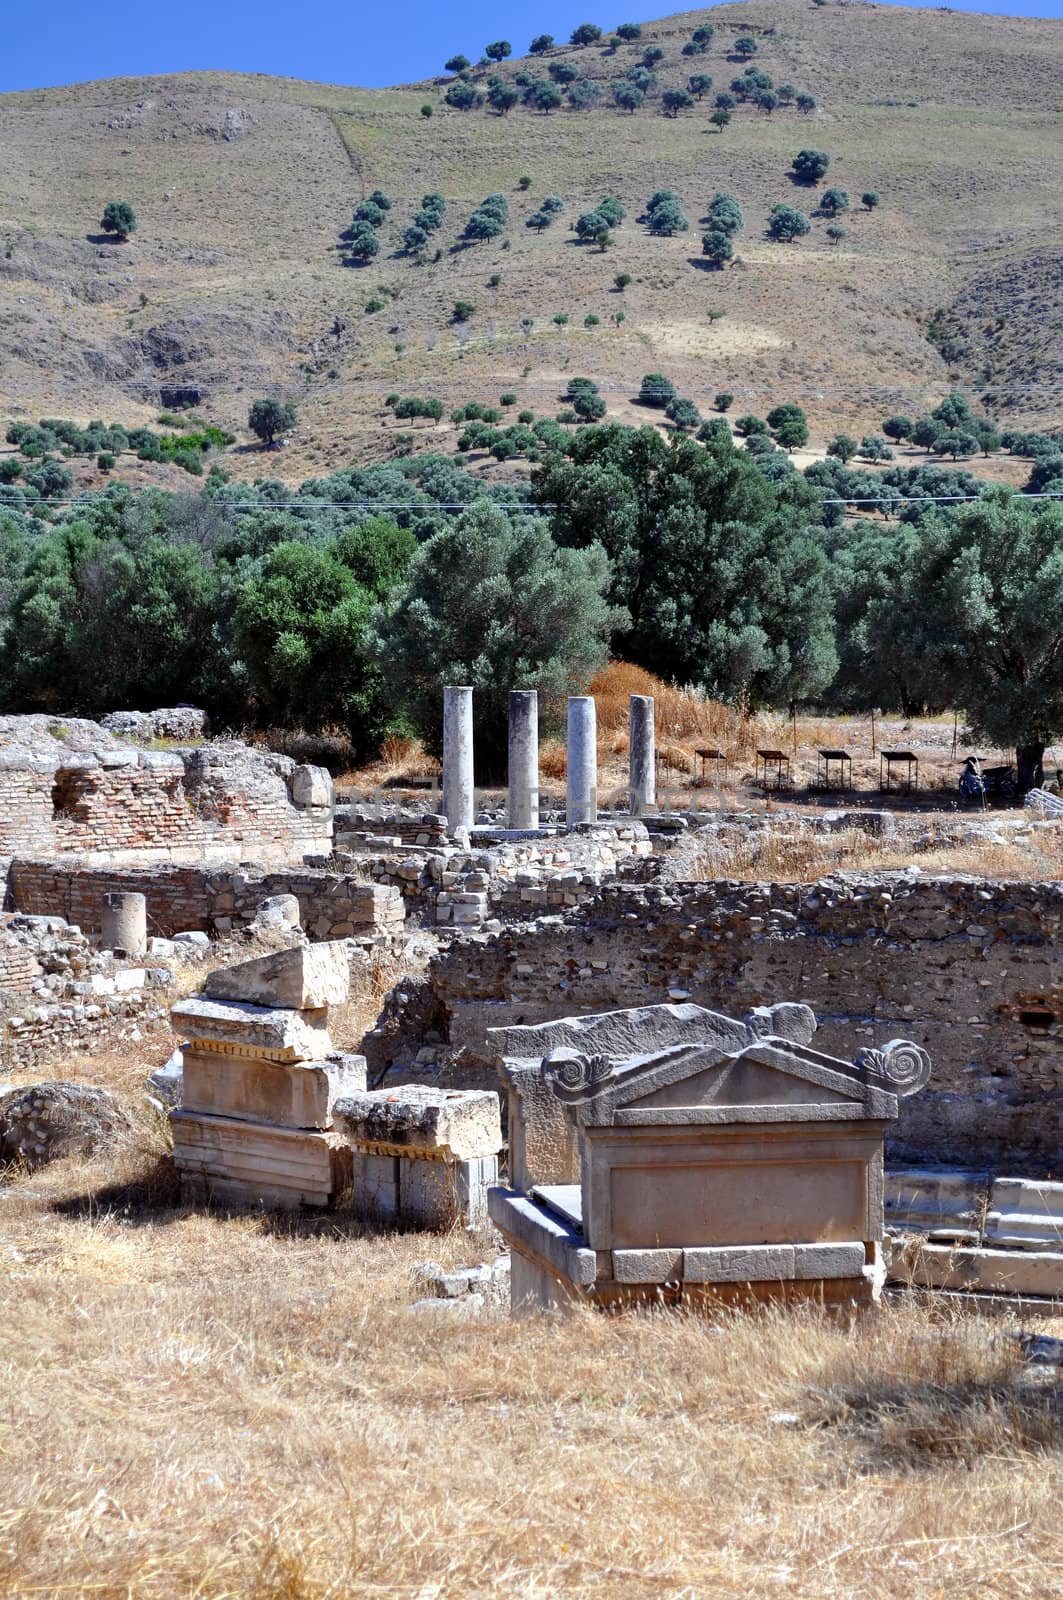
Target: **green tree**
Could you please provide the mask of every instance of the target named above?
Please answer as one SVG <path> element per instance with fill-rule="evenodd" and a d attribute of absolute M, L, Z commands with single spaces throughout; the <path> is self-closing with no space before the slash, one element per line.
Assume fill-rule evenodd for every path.
<path fill-rule="evenodd" d="M 510 42 L 505 40 L 500 40 L 487 45 L 484 53 L 489 60 L 499 62 L 512 55 L 512 46 Z"/>
<path fill-rule="evenodd" d="M 816 108 L 817 103 L 814 97 L 808 93 L 799 93 L 796 97 L 796 103 L 798 110 L 805 114 L 811 114 Z"/>
<path fill-rule="evenodd" d="M 367 199 L 359 203 L 353 214 L 353 225 L 363 222 L 374 228 L 378 228 L 385 222 L 385 211 L 372 200 Z"/>
<path fill-rule="evenodd" d="M 988 424 L 983 424 L 976 431 L 977 444 L 985 457 L 1001 448 L 1001 439 L 997 430 Z"/>
<path fill-rule="evenodd" d="M 369 629 L 379 592 L 360 581 L 344 558 L 344 540 L 329 548 L 289 542 L 275 547 L 265 558 L 260 575 L 250 580 L 241 592 L 235 618 L 235 640 L 248 671 L 260 721 L 313 729 L 336 725 L 347 728 L 362 751 L 370 747 L 384 726 L 383 676 L 369 644 Z M 404 566 L 409 562 L 417 541 L 407 533 Z M 394 529 L 393 546 L 399 546 L 399 529 Z"/>
<path fill-rule="evenodd" d="M 530 53 L 534 55 L 545 55 L 554 45 L 554 36 L 545 33 L 537 36 L 532 40 L 529 49 Z"/>
<path fill-rule="evenodd" d="M 870 212 L 878 206 L 880 202 L 880 197 L 877 191 L 865 191 L 861 197 L 861 202 L 865 209 Z"/>
<path fill-rule="evenodd" d="M 105 232 L 114 233 L 120 241 L 124 241 L 137 229 L 137 222 L 133 206 L 127 201 L 112 200 L 106 204 L 100 224 Z"/>
<path fill-rule="evenodd" d="M 711 25 L 703 24 L 694 30 L 692 37 L 693 42 L 707 47 L 711 42 L 714 36 L 715 30 Z"/>
<path fill-rule="evenodd" d="M 608 423 L 571 439 L 568 456 L 550 456 L 532 472 L 537 497 L 554 507 L 554 535 L 561 545 L 581 547 L 601 538 L 613 566 L 612 599 L 632 616 L 631 627 L 613 641 L 614 652 L 674 681 L 699 684 L 716 697 L 760 703 L 812 696 L 830 682 L 836 666 L 829 562 L 820 542 L 817 492 L 795 473 L 782 485 L 770 482 L 751 459 L 718 434 L 706 446 L 679 435 L 664 437 L 654 428 L 632 429 Z"/>
<path fill-rule="evenodd" d="M 678 232 L 686 231 L 689 227 L 689 223 L 677 199 L 673 196 L 660 199 L 655 205 L 652 201 L 647 213 L 647 222 L 650 233 L 656 236 L 671 236 Z"/>
<path fill-rule="evenodd" d="M 644 96 L 641 90 L 632 83 L 626 80 L 613 81 L 610 87 L 614 102 L 619 109 L 627 110 L 631 115 L 644 104 Z"/>
<path fill-rule="evenodd" d="M 712 229 L 702 235 L 702 252 L 718 269 L 722 269 L 728 261 L 733 258 L 734 250 L 731 236 L 723 231 Z"/>
<path fill-rule="evenodd" d="M 484 103 L 484 95 L 470 82 L 458 80 L 447 88 L 444 98 L 446 105 L 464 112 L 472 111 L 479 108 Z"/>
<path fill-rule="evenodd" d="M 385 192 L 377 188 L 369 195 L 369 200 L 378 207 L 382 211 L 386 213 L 392 208 L 392 202 Z"/>
<path fill-rule="evenodd" d="M 862 458 L 874 462 L 887 461 L 893 459 L 893 453 L 884 439 L 877 436 L 864 436 L 860 442 L 859 453 Z"/>
<path fill-rule="evenodd" d="M 290 431 L 296 424 L 296 408 L 292 402 L 283 402 L 275 397 L 256 399 L 249 409 L 248 424 L 250 429 L 266 448 L 272 448 L 277 436 Z"/>
<path fill-rule="evenodd" d="M 1044 750 L 1063 730 L 1063 550 L 1063 506 L 1019 501 L 1004 489 L 991 489 L 979 503 L 946 514 L 932 513 L 923 522 L 912 582 L 920 619 L 918 648 L 925 649 L 939 671 L 941 693 L 963 709 L 976 737 L 1015 749 L 1020 790 L 1041 784 Z"/>
<path fill-rule="evenodd" d="M 642 36 L 642 29 L 640 25 L 632 23 L 622 23 L 616 29 L 616 33 L 619 38 L 625 42 L 633 42 L 639 40 Z"/>
<path fill-rule="evenodd" d="M 974 455 L 978 448 L 978 440 L 974 434 L 960 429 L 947 429 L 938 436 L 936 447 L 939 454 L 948 454 L 955 460 L 961 456 L 966 458 Z"/>
<path fill-rule="evenodd" d="M 835 247 L 848 236 L 848 231 L 843 227 L 836 224 L 831 224 L 825 231 L 827 237 Z"/>
<path fill-rule="evenodd" d="M 688 87 L 690 91 L 700 102 L 705 94 L 711 91 L 713 81 L 710 75 L 704 74 L 693 74 L 688 79 Z"/>
<path fill-rule="evenodd" d="M 854 457 L 858 451 L 858 442 L 848 434 L 840 433 L 834 436 L 828 444 L 826 450 L 827 455 L 838 459 L 844 464 Z"/>
<path fill-rule="evenodd" d="M 420 106 L 420 113 L 421 117 L 427 120 L 431 118 L 434 113 L 434 109 L 431 103 L 426 102 Z"/>
<path fill-rule="evenodd" d="M 669 88 L 664 91 L 662 97 L 662 105 L 666 115 L 676 118 L 681 110 L 691 109 L 694 104 L 693 98 L 686 90 L 679 88 Z"/>
<path fill-rule="evenodd" d="M 662 48 L 656 46 L 652 46 L 645 49 L 642 56 L 642 62 L 645 67 L 651 69 L 664 59 L 664 52 Z"/>
<path fill-rule="evenodd" d="M 469 69 L 471 63 L 468 58 L 461 54 L 455 54 L 445 62 L 444 70 L 449 73 L 460 73 Z"/>
<path fill-rule="evenodd" d="M 716 192 L 709 204 L 706 219 L 711 229 L 733 235 L 741 231 L 744 225 L 744 217 L 738 201 L 733 195 L 723 192 Z"/>
<path fill-rule="evenodd" d="M 911 419 L 901 414 L 895 414 L 885 419 L 882 425 L 882 431 L 885 436 L 894 442 L 911 439 L 914 425 Z"/>
<path fill-rule="evenodd" d="M 614 285 L 618 292 L 623 293 L 632 282 L 632 278 L 631 274 L 625 272 L 616 275 L 614 279 Z"/>
<path fill-rule="evenodd" d="M 814 149 L 803 149 L 793 158 L 792 169 L 797 182 L 807 185 L 817 184 L 826 173 L 830 164 L 830 158 L 827 153 Z"/>
<path fill-rule="evenodd" d="M 734 40 L 733 53 L 743 59 L 748 60 L 758 52 L 757 42 L 752 36 L 744 35 Z"/>
<path fill-rule="evenodd" d="M 931 452 L 936 448 L 938 439 L 946 430 L 945 425 L 932 417 L 924 417 L 917 420 L 910 435 L 912 443 Z"/>
<path fill-rule="evenodd" d="M 682 432 L 697 428 L 701 424 L 702 418 L 695 402 L 685 398 L 675 398 L 667 405 L 665 414 L 678 430 Z"/>
<path fill-rule="evenodd" d="M 717 411 L 722 414 L 727 412 L 733 403 L 734 399 L 734 395 L 728 392 L 718 392 L 714 398 L 714 405 Z"/>
<path fill-rule="evenodd" d="M 760 89 L 754 97 L 754 102 L 758 108 L 770 115 L 777 108 L 778 98 L 772 90 Z"/>
<path fill-rule="evenodd" d="M 558 59 L 550 62 L 548 69 L 549 75 L 553 81 L 563 87 L 575 82 L 580 78 L 580 68 L 570 61 L 562 59 Z"/>
<path fill-rule="evenodd" d="M 469 321 L 475 312 L 475 304 L 462 299 L 454 301 L 452 312 L 452 321 L 456 323 L 463 323 Z"/>
<path fill-rule="evenodd" d="M 574 30 L 570 38 L 570 43 L 575 46 L 585 46 L 598 42 L 602 37 L 602 29 L 596 25 L 591 23 L 583 23 Z"/>
<path fill-rule="evenodd" d="M 363 263 L 367 262 L 378 254 L 380 246 L 378 235 L 368 222 L 359 222 L 350 229 L 347 239 L 347 251 L 350 258 Z"/>
<path fill-rule="evenodd" d="M 589 110 L 595 108 L 600 102 L 602 93 L 600 85 L 593 80 L 581 79 L 570 87 L 568 93 L 568 101 L 573 110 Z"/>
<path fill-rule="evenodd" d="M 771 210 L 768 227 L 769 235 L 774 239 L 781 242 L 789 242 L 808 233 L 811 225 L 807 216 L 797 208 L 784 203 L 777 203 Z"/>
<path fill-rule="evenodd" d="M 661 373 L 654 372 L 645 374 L 642 378 L 638 395 L 638 400 L 641 404 L 663 409 L 676 397 L 675 387 L 671 380 Z"/>
<path fill-rule="evenodd" d="M 500 115 L 506 115 L 520 101 L 520 93 L 514 86 L 505 82 L 498 82 L 490 87 L 487 94 L 487 103 Z"/>
<path fill-rule="evenodd" d="M 746 414 L 736 419 L 734 426 L 736 432 L 740 437 L 748 438 L 756 434 L 767 434 L 769 429 L 766 421 L 752 414 Z"/>
<path fill-rule="evenodd" d="M 717 129 L 720 133 L 728 125 L 731 119 L 731 113 L 725 109 L 719 108 L 713 112 L 709 120 Z"/>
<path fill-rule="evenodd" d="M 556 547 L 544 519 L 507 513 L 503 507 L 481 500 L 421 546 L 411 564 L 406 587 L 379 623 L 379 651 L 396 707 L 401 707 L 433 752 L 441 747 L 442 685 L 459 681 L 474 687 L 478 755 L 492 777 L 503 771 L 507 732 L 508 691 L 515 684 L 540 690 L 543 732 L 557 728 L 567 694 L 581 692 L 607 658 L 610 635 L 627 624 L 627 616 L 606 599 L 612 576 L 604 551 L 596 543 L 580 550 Z"/>
<path fill-rule="evenodd" d="M 596 392 L 580 391 L 572 396 L 572 408 L 580 419 L 587 422 L 596 422 L 601 420 L 606 414 L 607 407 L 604 398 Z"/>
<path fill-rule="evenodd" d="M 838 188 L 832 187 L 825 190 L 821 197 L 819 209 L 823 215 L 833 217 L 848 210 L 849 206 L 849 198 L 847 192 Z"/>
<path fill-rule="evenodd" d="M 975 419 L 968 401 L 962 393 L 954 390 L 949 392 L 932 412 L 930 417 L 949 429 L 955 429 L 974 426 Z"/>
<path fill-rule="evenodd" d="M 415 224 L 411 224 L 404 232 L 403 237 L 404 250 L 412 254 L 421 251 L 427 243 L 429 235 L 425 230 Z"/>
<path fill-rule="evenodd" d="M 524 103 L 532 109 L 547 115 L 562 105 L 562 94 L 557 85 L 549 80 L 535 80 L 524 90 L 523 97 Z"/>

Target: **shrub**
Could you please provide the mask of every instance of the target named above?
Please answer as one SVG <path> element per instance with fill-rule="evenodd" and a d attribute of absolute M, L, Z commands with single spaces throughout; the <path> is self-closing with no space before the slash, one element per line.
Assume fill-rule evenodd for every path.
<path fill-rule="evenodd" d="M 880 202 L 880 197 L 877 191 L 865 191 L 861 197 L 861 202 L 865 209 L 870 212 L 878 206 Z"/>
<path fill-rule="evenodd" d="M 714 400 L 714 407 L 721 413 L 726 413 L 730 408 L 734 400 L 733 394 L 726 392 L 720 392 L 715 395 Z"/>
<path fill-rule="evenodd" d="M 570 319 L 568 313 L 564 312 L 558 312 L 553 315 L 552 319 L 553 323 L 559 327 L 566 326 Z"/>
<path fill-rule="evenodd" d="M 477 109 L 483 104 L 484 96 L 472 83 L 458 80 L 448 88 L 444 97 L 445 103 L 452 108 L 465 112 Z"/>
<path fill-rule="evenodd" d="M 822 214 L 832 217 L 849 210 L 849 200 L 848 193 L 841 189 L 832 187 L 825 190 L 820 200 L 820 210 Z"/>
<path fill-rule="evenodd" d="M 859 447 L 857 441 L 847 434 L 839 433 L 827 444 L 826 454 L 845 463 L 856 455 Z"/>
<path fill-rule="evenodd" d="M 525 409 L 518 412 L 518 422 L 523 425 L 531 425 L 535 420 L 535 414 L 530 410 Z"/>
<path fill-rule="evenodd" d="M 366 262 L 378 254 L 380 246 L 378 237 L 372 226 L 366 222 L 360 222 L 350 230 L 347 242 L 347 249 L 350 257 L 357 261 Z"/>
<path fill-rule="evenodd" d="M 580 76 L 580 70 L 574 63 L 564 60 L 555 60 L 550 63 L 548 69 L 549 75 L 554 82 L 563 87 L 575 82 Z"/>
<path fill-rule="evenodd" d="M 416 253 L 423 249 L 428 241 L 429 233 L 415 222 L 405 229 L 403 236 L 403 246 L 407 253 Z"/>
<path fill-rule="evenodd" d="M 367 301 L 364 309 L 366 314 L 374 314 L 386 308 L 386 302 L 378 297 L 373 297 Z"/>
<path fill-rule="evenodd" d="M 692 400 L 677 397 L 669 402 L 665 410 L 665 414 L 673 423 L 678 430 L 684 432 L 700 425 L 702 419 L 696 405 Z"/>
<path fill-rule="evenodd" d="M 656 408 L 665 409 L 671 401 L 677 397 L 674 385 L 665 375 L 655 372 L 643 375 L 637 399 L 639 403 Z"/>
<path fill-rule="evenodd" d="M 614 279 L 614 285 L 618 292 L 623 293 L 632 282 L 632 278 L 631 274 L 625 272 L 616 275 Z"/>
<path fill-rule="evenodd" d="M 625 23 L 620 25 L 616 29 L 616 33 L 618 37 L 625 42 L 634 42 L 640 39 L 642 35 L 642 29 L 640 25 L 632 23 Z"/>
<path fill-rule="evenodd" d="M 498 272 L 494 272 L 489 277 L 487 281 L 487 286 L 491 288 L 496 288 L 500 286 L 502 281 L 502 275 Z"/>
<path fill-rule="evenodd" d="M 747 438 L 755 434 L 767 434 L 769 430 L 766 422 L 752 414 L 745 414 L 737 419 L 734 425 L 735 432 L 742 437 Z"/>
<path fill-rule="evenodd" d="M 826 173 L 831 162 L 828 153 L 814 149 L 803 149 L 795 157 L 791 168 L 798 182 L 807 185 L 818 183 Z"/>
<path fill-rule="evenodd" d="M 386 218 L 383 210 L 371 200 L 363 200 L 355 209 L 353 216 L 353 224 L 365 223 L 374 228 L 380 227 Z"/>
<path fill-rule="evenodd" d="M 600 323 L 600 319 L 595 313 L 588 313 L 584 319 L 584 327 L 591 328 L 597 327 Z"/>
<path fill-rule="evenodd" d="M 805 114 L 809 114 L 816 109 L 817 102 L 811 94 L 805 93 L 799 93 L 796 97 L 796 104 L 798 109 Z"/>
<path fill-rule="evenodd" d="M 619 80 L 612 83 L 610 87 L 614 102 L 619 109 L 625 110 L 632 114 L 641 107 L 644 102 L 644 94 L 636 85 L 625 80 Z"/>
<path fill-rule="evenodd" d="M 524 175 L 519 178 L 517 188 L 521 191 L 526 191 L 530 189 L 532 184 L 532 180 L 530 176 Z"/>
<path fill-rule="evenodd" d="M 452 321 L 456 323 L 463 323 L 468 321 L 476 311 L 473 303 L 463 300 L 458 300 L 454 302 L 452 313 Z"/>
<path fill-rule="evenodd" d="M 607 407 L 604 398 L 596 392 L 580 392 L 573 397 L 572 408 L 577 417 L 586 422 L 596 422 L 605 416 Z"/>
<path fill-rule="evenodd" d="M 105 232 L 114 233 L 121 242 L 125 240 L 137 229 L 137 222 L 133 206 L 127 201 L 112 200 L 106 203 L 100 225 Z"/>
<path fill-rule="evenodd" d="M 500 405 L 504 407 L 510 407 L 516 404 L 517 396 L 511 392 L 505 392 L 500 397 Z"/>
<path fill-rule="evenodd" d="M 423 103 L 420 108 L 420 113 L 421 117 L 427 120 L 433 116 L 434 112 L 433 106 L 429 103 Z"/>
<path fill-rule="evenodd" d="M 808 233 L 811 225 L 807 216 L 797 208 L 784 203 L 777 203 L 772 209 L 769 218 L 768 230 L 771 237 L 777 241 L 789 242 Z"/>

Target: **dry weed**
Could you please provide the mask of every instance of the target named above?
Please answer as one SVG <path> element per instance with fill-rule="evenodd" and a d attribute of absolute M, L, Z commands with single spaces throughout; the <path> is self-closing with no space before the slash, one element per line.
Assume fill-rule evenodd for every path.
<path fill-rule="evenodd" d="M 0 1264 L 7 1286 L 0 1364 L 10 1423 L 0 1434 L 0 1591 L 16 1600 L 42 1595 L 147 1600 L 338 1600 L 342 1596 L 606 1596 L 613 1600 L 796 1597 L 1045 1597 L 1056 1592 L 1062 1554 L 1057 1481 L 1063 1452 L 1058 1385 L 1031 1386 L 1010 1340 L 986 1317 L 935 1314 L 911 1300 L 838 1325 L 811 1309 L 693 1317 L 664 1311 L 611 1318 L 588 1312 L 512 1323 L 500 1312 L 465 1321 L 411 1313 L 417 1262 L 482 1259 L 483 1240 L 371 1233 L 341 1213 L 316 1219 L 187 1211 L 165 1192 L 166 1153 L 146 1147 L 85 1166 L 71 1163 L 22 1179 L 0 1199 Z"/>

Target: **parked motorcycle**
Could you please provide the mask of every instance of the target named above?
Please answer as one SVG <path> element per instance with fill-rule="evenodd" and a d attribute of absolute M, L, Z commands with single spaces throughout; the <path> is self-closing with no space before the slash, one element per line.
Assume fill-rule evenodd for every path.
<path fill-rule="evenodd" d="M 982 768 L 978 757 L 967 757 L 958 784 L 961 797 L 969 803 L 979 803 L 996 802 L 1006 804 L 1013 802 L 1017 794 L 1017 786 L 1014 766 L 1010 765 Z"/>

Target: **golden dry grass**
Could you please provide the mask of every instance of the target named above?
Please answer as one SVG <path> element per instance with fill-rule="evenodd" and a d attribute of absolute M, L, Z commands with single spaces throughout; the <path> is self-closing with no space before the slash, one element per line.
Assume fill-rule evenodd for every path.
<path fill-rule="evenodd" d="M 6 1285 L 2 1369 L 8 1424 L 0 1435 L 0 1594 L 146 1600 L 324 1600 L 342 1596 L 598 1596 L 684 1600 L 711 1596 L 1046 1597 L 1057 1591 L 1063 1556 L 1058 1500 L 1063 1434 L 1059 1385 L 1031 1385 L 997 1322 L 959 1312 L 893 1304 L 848 1327 L 810 1312 L 694 1319 L 670 1313 L 611 1318 L 590 1313 L 511 1324 L 501 1312 L 457 1322 L 412 1313 L 416 1265 L 428 1257 L 450 1264 L 484 1255 L 484 1241 L 364 1232 L 343 1215 L 315 1220 L 189 1212 L 174 1203 L 157 1140 L 89 1165 L 51 1169 L 0 1191 L 0 1268 Z"/>
<path fill-rule="evenodd" d="M 1039 839 L 1036 848 L 984 840 L 956 844 L 943 835 L 937 844 L 931 828 L 925 848 L 915 849 L 911 843 L 891 836 L 875 837 L 857 828 L 831 833 L 795 832 L 786 827 L 750 835 L 730 834 L 720 841 L 699 837 L 667 863 L 666 876 L 697 881 L 722 878 L 793 883 L 808 882 L 838 870 L 880 872 L 901 870 L 916 865 L 924 874 L 968 874 L 1000 881 L 1052 881 L 1063 877 L 1063 837 L 1055 834 Z"/>

